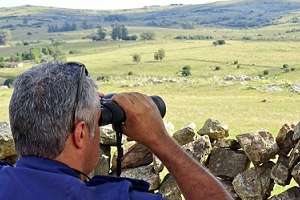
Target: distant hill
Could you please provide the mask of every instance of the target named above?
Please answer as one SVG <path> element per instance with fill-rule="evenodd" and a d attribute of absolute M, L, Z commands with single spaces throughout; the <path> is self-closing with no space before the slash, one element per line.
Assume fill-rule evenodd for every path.
<path fill-rule="evenodd" d="M 178 4 L 167 6 L 152 6 L 139 9 L 133 9 L 113 11 L 85 10 L 79 10 L 58 8 L 44 7 L 26 6 L 10 8 L 0 8 L 0 27 L 3 28 L 13 29 L 17 26 L 34 26 L 39 27 L 46 26 L 50 24 L 61 24 L 65 22 L 73 22 L 77 24 L 86 23 L 96 26 L 97 24 L 108 25 L 115 23 L 121 23 L 126 25 L 139 26 L 177 27 L 186 28 L 191 28 L 199 26 L 205 26 L 239 28 L 261 27 L 281 23 L 300 23 L 300 0 L 241 0 L 237 1 L 221 2 L 207 4 L 195 5 L 184 5 Z"/>

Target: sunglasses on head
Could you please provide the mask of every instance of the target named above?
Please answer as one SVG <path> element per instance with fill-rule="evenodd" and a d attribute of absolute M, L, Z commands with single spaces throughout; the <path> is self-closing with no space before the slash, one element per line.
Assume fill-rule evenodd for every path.
<path fill-rule="evenodd" d="M 89 76 L 88 70 L 86 68 L 84 64 L 77 62 L 68 62 L 64 64 L 67 66 L 74 67 L 76 71 L 77 70 L 80 70 L 77 87 L 77 90 L 74 103 L 73 111 L 72 124 L 73 122 L 72 131 L 75 127 L 76 113 L 76 109 L 78 105 L 79 99 L 82 94 L 83 84 L 84 78 Z"/>

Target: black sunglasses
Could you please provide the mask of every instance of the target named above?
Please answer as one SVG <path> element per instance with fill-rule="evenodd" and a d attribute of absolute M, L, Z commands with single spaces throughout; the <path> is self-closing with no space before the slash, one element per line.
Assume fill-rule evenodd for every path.
<path fill-rule="evenodd" d="M 77 62 L 67 62 L 65 65 L 67 66 L 76 67 L 76 70 L 80 69 L 79 77 L 78 79 L 77 90 L 75 99 L 74 104 L 73 111 L 72 124 L 73 122 L 72 131 L 73 131 L 75 127 L 76 113 L 76 109 L 78 105 L 79 99 L 82 94 L 82 90 L 83 86 L 84 77 L 88 77 L 89 75 L 88 71 L 85 66 L 84 64 Z"/>

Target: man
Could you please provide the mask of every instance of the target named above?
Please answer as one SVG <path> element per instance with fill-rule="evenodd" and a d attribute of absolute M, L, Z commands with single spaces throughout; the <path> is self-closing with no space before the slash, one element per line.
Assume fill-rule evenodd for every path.
<path fill-rule="evenodd" d="M 141 187 L 142 182 L 122 178 L 102 177 L 98 176 L 88 181 L 83 181 L 86 177 L 96 166 L 99 156 L 99 131 L 98 122 L 100 117 L 99 96 L 94 83 L 84 72 L 84 66 L 77 63 L 47 63 L 30 69 L 24 73 L 17 79 L 9 107 L 10 123 L 17 153 L 20 157 L 15 166 L 0 166 L 0 199 L 27 200 L 41 199 L 46 200 L 60 200 L 64 199 L 93 200 L 101 199 L 110 200 L 135 200 L 139 199 L 152 200 L 162 199 L 161 195 L 148 193 Z M 113 100 L 125 110 L 126 120 L 123 127 L 124 134 L 137 141 L 147 146 L 159 157 L 175 178 L 183 194 L 187 200 L 205 199 L 216 200 L 232 199 L 214 177 L 185 153 L 168 135 L 157 108 L 150 98 L 138 93 L 125 93 L 113 96 Z"/>

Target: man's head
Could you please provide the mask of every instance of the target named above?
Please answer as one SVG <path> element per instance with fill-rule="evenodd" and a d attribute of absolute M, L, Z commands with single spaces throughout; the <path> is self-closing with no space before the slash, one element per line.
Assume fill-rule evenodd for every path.
<path fill-rule="evenodd" d="M 19 76 L 15 83 L 14 91 L 10 102 L 9 111 L 11 128 L 15 143 L 17 153 L 21 156 L 32 155 L 52 159 L 60 158 L 61 161 L 66 161 L 73 165 L 73 159 L 82 162 L 74 164 L 79 166 L 71 166 L 87 172 L 91 171 L 97 161 L 98 155 L 99 133 L 98 122 L 100 114 L 99 103 L 99 97 L 94 82 L 84 74 L 81 77 L 82 66 L 72 63 L 64 63 L 57 62 L 42 64 L 31 69 Z M 82 89 L 78 90 L 80 80 L 82 80 Z M 74 105 L 75 107 L 75 122 L 74 119 Z"/>

